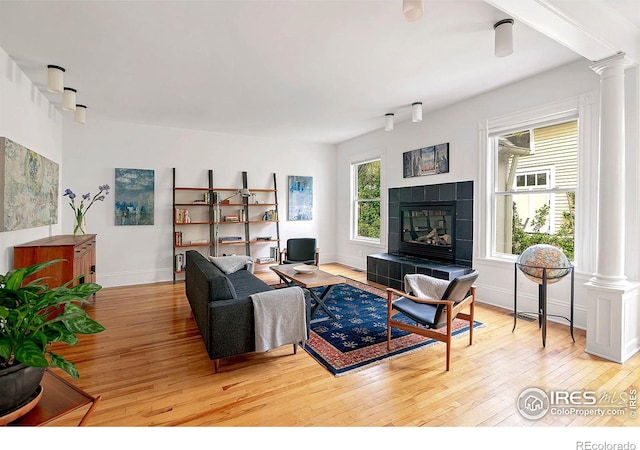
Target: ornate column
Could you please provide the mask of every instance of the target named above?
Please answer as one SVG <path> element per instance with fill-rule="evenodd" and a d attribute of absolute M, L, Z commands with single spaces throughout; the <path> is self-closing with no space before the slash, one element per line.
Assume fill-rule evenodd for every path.
<path fill-rule="evenodd" d="M 625 226 L 625 117 L 624 69 L 628 64 L 623 53 L 592 64 L 591 68 L 601 76 L 600 110 L 599 184 L 598 243 L 598 256 L 595 276 L 591 279 L 591 283 L 602 286 L 623 286 L 626 279 L 624 272 L 625 246 L 624 244 Z"/>
<path fill-rule="evenodd" d="M 625 107 L 624 70 L 630 64 L 623 54 L 618 54 L 592 64 L 591 68 L 600 75 L 600 132 L 598 198 L 598 252 L 596 272 L 586 285 L 588 295 L 586 352 L 617 362 L 623 362 L 638 351 L 637 325 L 639 312 L 640 294 L 637 283 L 627 282 L 625 274 L 625 119 Z"/>

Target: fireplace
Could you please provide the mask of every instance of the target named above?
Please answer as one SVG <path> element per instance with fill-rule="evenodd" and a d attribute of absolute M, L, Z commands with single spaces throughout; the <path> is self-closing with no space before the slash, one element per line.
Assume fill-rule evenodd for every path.
<path fill-rule="evenodd" d="M 457 182 L 417 186 L 411 186 L 389 189 L 388 253 L 417 260 L 434 260 L 446 264 L 453 264 L 471 267 L 473 258 L 473 181 Z"/>
<path fill-rule="evenodd" d="M 398 231 L 400 238 L 398 250 L 401 254 L 454 263 L 456 231 L 456 201 L 439 202 L 406 202 L 400 203 L 399 219 L 398 223 L 400 227 Z"/>

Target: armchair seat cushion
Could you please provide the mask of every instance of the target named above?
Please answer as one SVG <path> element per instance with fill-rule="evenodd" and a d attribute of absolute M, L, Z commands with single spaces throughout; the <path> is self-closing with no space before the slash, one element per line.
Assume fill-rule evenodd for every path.
<path fill-rule="evenodd" d="M 303 261 L 295 260 L 296 261 L 292 260 L 284 259 L 282 262 L 282 264 L 301 264 L 314 265 L 315 263 L 315 259 L 307 260 L 301 260 Z"/>
<path fill-rule="evenodd" d="M 438 314 L 438 307 L 435 305 L 418 303 L 404 297 L 401 297 L 393 302 L 393 308 L 412 320 L 428 328 L 437 328 L 443 324 L 438 324 L 434 323 Z"/>

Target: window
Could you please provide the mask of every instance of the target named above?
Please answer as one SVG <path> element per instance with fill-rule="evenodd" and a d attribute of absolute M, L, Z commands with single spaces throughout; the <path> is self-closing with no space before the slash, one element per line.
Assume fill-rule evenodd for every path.
<path fill-rule="evenodd" d="M 381 188 L 380 177 L 380 159 L 376 159 L 368 161 L 352 164 L 353 196 L 353 226 L 352 235 L 354 239 L 369 240 L 375 242 L 380 242 L 381 232 L 381 207 L 380 192 Z"/>
<path fill-rule="evenodd" d="M 561 247 L 569 259 L 574 260 L 575 202 L 578 179 L 578 120 L 571 120 L 542 126 L 535 126 L 515 132 L 500 134 L 492 138 L 494 153 L 493 254 L 518 255 L 531 245 L 545 243 Z"/>

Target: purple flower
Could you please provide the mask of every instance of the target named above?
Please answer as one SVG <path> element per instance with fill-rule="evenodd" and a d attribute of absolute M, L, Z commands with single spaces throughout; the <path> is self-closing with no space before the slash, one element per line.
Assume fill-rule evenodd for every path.
<path fill-rule="evenodd" d="M 103 195 L 98 197 L 97 196 L 96 200 L 103 201 L 105 198 L 105 196 Z"/>
<path fill-rule="evenodd" d="M 82 196 L 83 200 L 89 200 L 90 196 L 91 197 L 90 193 L 87 193 Z"/>
<path fill-rule="evenodd" d="M 69 195 L 69 196 L 73 195 L 75 196 L 71 190 L 67 188 L 64 193 L 63 196 L 65 196 Z"/>

